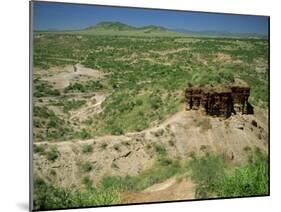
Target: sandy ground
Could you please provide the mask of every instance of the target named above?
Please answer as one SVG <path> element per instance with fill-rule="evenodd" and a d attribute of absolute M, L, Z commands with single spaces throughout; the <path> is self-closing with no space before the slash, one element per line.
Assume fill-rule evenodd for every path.
<path fill-rule="evenodd" d="M 169 201 L 182 200 L 187 200 L 194 199 L 195 189 L 194 185 L 191 180 L 186 177 L 187 176 L 183 176 L 181 177 L 173 177 L 163 182 L 154 185 L 148 188 L 141 192 L 126 192 L 122 193 L 122 198 L 121 203 L 132 203 L 153 202 Z"/>
<path fill-rule="evenodd" d="M 45 78 L 44 79 L 52 83 L 54 87 L 58 89 L 62 89 L 68 86 L 72 80 L 73 81 L 75 78 L 79 78 L 79 81 L 83 80 L 95 80 L 102 79 L 104 75 L 102 72 L 93 69 L 87 68 L 80 64 L 75 64 L 74 66 L 70 65 L 66 66 L 61 70 L 60 69 L 59 73 L 56 72 L 58 68 L 57 67 L 51 68 L 49 72 L 54 74 L 50 76 Z"/>

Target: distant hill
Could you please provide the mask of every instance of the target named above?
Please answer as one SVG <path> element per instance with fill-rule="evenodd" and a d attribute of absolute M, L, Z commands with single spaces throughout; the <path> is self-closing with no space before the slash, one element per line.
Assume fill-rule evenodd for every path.
<path fill-rule="evenodd" d="M 193 31 L 185 29 L 169 29 L 161 26 L 151 25 L 140 27 L 131 26 L 127 24 L 119 22 L 114 22 L 106 21 L 104 22 L 100 22 L 93 26 L 88 27 L 80 30 L 67 30 L 63 31 L 55 30 L 45 30 L 45 32 L 65 33 L 72 34 L 100 35 L 112 35 L 135 36 L 164 36 L 195 37 L 216 37 L 237 38 L 258 38 L 267 39 L 267 36 L 254 33 L 235 33 L 219 31 Z"/>
<path fill-rule="evenodd" d="M 101 22 L 97 24 L 80 30 L 72 31 L 72 33 L 86 34 L 99 35 L 116 35 L 135 36 L 186 36 L 185 33 L 173 31 L 163 27 L 159 26 L 151 25 L 140 27 L 131 26 L 120 22 Z"/>
<path fill-rule="evenodd" d="M 119 22 L 101 22 L 95 25 L 96 26 L 91 26 L 84 29 L 83 30 L 83 31 L 92 30 L 109 30 L 126 31 L 135 30 L 138 28 Z"/>

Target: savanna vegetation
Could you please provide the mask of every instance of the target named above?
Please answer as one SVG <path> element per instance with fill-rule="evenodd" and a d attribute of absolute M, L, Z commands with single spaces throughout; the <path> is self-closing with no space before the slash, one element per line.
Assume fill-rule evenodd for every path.
<path fill-rule="evenodd" d="M 136 192 L 141 191 L 152 185 L 163 181 L 171 177 L 182 175 L 188 173 L 185 177 L 190 177 L 196 183 L 195 192 L 195 198 L 204 199 L 208 198 L 225 197 L 255 196 L 268 194 L 268 162 L 266 154 L 258 150 L 250 154 L 248 163 L 239 166 L 231 164 L 225 155 L 220 155 L 207 153 L 203 156 L 198 157 L 194 156 L 192 160 L 186 161 L 176 158 L 169 158 L 163 150 L 160 150 L 158 159 L 153 167 L 143 172 L 136 176 L 104 176 L 98 186 L 93 186 L 93 182 L 87 176 L 83 178 L 83 183 L 85 187 L 84 191 L 59 188 L 47 182 L 36 175 L 34 182 L 35 194 L 34 204 L 36 209 L 49 209 L 75 207 L 82 207 L 98 205 L 120 204 L 123 192 Z M 85 162 L 82 167 L 85 172 L 91 171 L 92 167 L 89 162 Z"/>
<path fill-rule="evenodd" d="M 71 142 L 90 139 L 100 136 L 123 135 L 130 132 L 140 132 L 150 127 L 159 125 L 163 121 L 183 108 L 185 100 L 183 93 L 188 83 L 202 85 L 232 84 L 237 77 L 251 85 L 250 103 L 264 110 L 268 110 L 268 41 L 264 39 L 197 37 L 182 36 L 178 33 L 161 36 L 162 29 L 156 28 L 157 36 L 151 36 L 149 29 L 144 28 L 140 35 L 128 34 L 109 34 L 105 35 L 69 32 L 52 33 L 48 32 L 35 32 L 34 41 L 33 115 L 33 138 L 35 143 L 64 141 Z M 94 145 L 88 143 L 80 146 L 77 151 L 72 149 L 78 155 L 87 159 L 78 163 L 81 174 L 81 185 L 71 188 L 60 187 L 44 176 L 34 173 L 34 209 L 48 209 L 117 204 L 121 203 L 123 192 L 139 192 L 152 185 L 176 176 L 189 176 L 196 186 L 195 193 L 196 198 L 230 197 L 268 194 L 268 163 L 266 154 L 257 150 L 253 153 L 250 149 L 245 150 L 249 156 L 249 161 L 242 165 L 233 165 L 225 155 L 207 153 L 203 156 L 192 154 L 189 159 L 169 156 L 168 149 L 176 146 L 175 136 L 168 141 L 166 147 L 162 142 L 145 144 L 146 151 L 152 151 L 156 159 L 152 167 L 133 176 L 103 176 L 100 182 L 94 182 L 90 176 L 100 168 L 89 158 L 96 150 L 107 153 L 110 149 L 116 156 L 123 149 L 130 147 L 130 141 L 125 141 L 112 146 L 105 142 Z M 75 64 L 100 72 L 103 76 L 95 79 L 78 74 L 63 86 L 58 86 L 54 77 L 62 73 L 62 69 L 67 66 L 73 67 L 73 72 L 77 71 Z M 47 164 L 57 163 L 63 155 L 57 148 L 48 147 L 43 145 L 34 145 L 34 153 L 45 159 Z M 199 123 L 205 133 L 213 128 L 207 118 L 203 123 Z M 153 132 L 154 138 L 161 139 L 164 133 L 164 129 Z M 203 152 L 207 149 L 206 145 L 201 147 Z M 55 175 L 56 171 L 52 170 L 51 174 Z"/>
<path fill-rule="evenodd" d="M 107 75 L 101 80 L 76 81 L 61 90 L 56 89 L 49 83 L 40 78 L 40 73 L 34 81 L 35 86 L 34 95 L 37 99 L 35 103 L 41 98 L 49 97 L 50 101 L 60 101 L 54 104 L 63 107 L 63 114 L 81 107 L 85 103 L 85 99 L 73 101 L 69 95 L 74 93 L 78 95 L 90 95 L 96 92 L 104 92 L 110 94 L 102 104 L 103 112 L 90 118 L 94 121 L 83 127 L 92 136 L 110 134 L 117 135 L 134 131 L 140 131 L 149 127 L 153 123 L 159 122 L 177 111 L 184 101 L 183 92 L 188 83 L 205 85 L 228 84 L 233 83 L 235 78 L 240 78 L 247 82 L 251 87 L 250 101 L 253 105 L 267 108 L 268 92 L 268 40 L 258 39 L 211 38 L 165 37 L 99 36 L 66 34 L 36 33 L 34 43 L 34 62 L 36 67 L 47 69 L 51 67 L 80 63 L 87 67 L 99 70 Z M 48 136 L 46 135 L 50 130 L 45 129 L 45 136 L 40 136 L 36 139 L 58 140 L 61 135 L 62 139 L 79 137 L 79 127 L 70 127 L 74 124 L 70 122 L 67 128 L 74 128 L 75 132 L 62 130 L 62 133 Z M 42 128 L 49 128 L 48 124 Z M 77 126 L 81 126 L 76 122 Z"/>

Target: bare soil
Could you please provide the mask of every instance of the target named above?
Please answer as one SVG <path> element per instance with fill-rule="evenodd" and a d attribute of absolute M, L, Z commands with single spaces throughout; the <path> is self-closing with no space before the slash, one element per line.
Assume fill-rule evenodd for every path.
<path fill-rule="evenodd" d="M 79 78 L 79 81 L 88 80 L 95 80 L 102 79 L 104 75 L 102 72 L 93 69 L 87 68 L 80 64 L 75 64 L 74 66 L 70 65 L 63 67 L 63 69 L 59 67 L 60 68 L 56 67 L 50 69 L 49 71 L 50 73 L 54 72 L 51 76 L 44 78 L 46 80 L 52 83 L 55 88 L 60 89 L 67 87 L 70 83 L 70 82 L 75 81 L 76 78 Z M 58 68 L 60 73 L 56 73 Z"/>
<path fill-rule="evenodd" d="M 178 176 L 169 179 L 163 182 L 156 184 L 148 188 L 141 192 L 126 192 L 122 193 L 122 198 L 121 203 L 127 204 L 130 203 L 155 202 L 171 201 L 180 200 L 190 200 L 195 198 L 195 192 L 194 194 L 195 189 L 194 185 L 190 179 L 189 179 L 185 176 Z"/>
<path fill-rule="evenodd" d="M 211 117 L 204 115 L 197 111 L 182 111 L 178 112 L 159 125 L 137 133 L 129 133 L 119 136 L 110 135 L 84 140 L 57 142 L 39 142 L 35 145 L 46 145 L 47 149 L 54 145 L 60 151 L 60 157 L 54 162 L 48 161 L 44 155 L 35 154 L 34 157 L 35 170 L 43 176 L 49 176 L 52 169 L 58 174 L 50 177 L 52 182 L 61 186 L 67 187 L 81 185 L 82 178 L 87 175 L 97 184 L 102 176 L 109 175 L 117 176 L 136 175 L 152 166 L 157 158 L 157 154 L 152 146 L 156 144 L 164 145 L 170 158 L 178 156 L 185 160 L 190 159 L 192 155 L 200 155 L 206 152 L 224 153 L 231 158 L 233 163 L 240 164 L 245 162 L 248 158 L 247 152 L 244 151 L 247 146 L 252 150 L 256 148 L 267 151 L 267 142 L 268 134 L 266 113 L 259 109 L 255 109 L 255 115 L 235 115 L 227 119 L 216 117 Z M 89 161 L 94 165 L 95 169 L 88 173 L 81 172 L 81 166 L 84 161 Z M 93 146 L 93 152 L 87 153 L 82 152 L 83 146 L 87 144 Z M 257 122 L 257 127 L 251 125 L 253 119 Z"/>

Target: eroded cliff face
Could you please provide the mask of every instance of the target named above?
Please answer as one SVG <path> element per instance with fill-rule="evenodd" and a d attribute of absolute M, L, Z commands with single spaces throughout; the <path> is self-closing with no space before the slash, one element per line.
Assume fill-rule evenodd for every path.
<path fill-rule="evenodd" d="M 253 114 L 253 107 L 249 104 L 248 99 L 250 95 L 250 87 L 246 84 L 240 81 L 235 83 L 231 86 L 207 86 L 203 87 L 199 86 L 193 86 L 191 85 L 186 89 L 185 94 L 187 106 L 186 109 L 189 110 L 199 110 L 209 115 L 222 116 L 229 117 L 232 113 L 234 114 L 238 113 L 245 114 Z"/>

